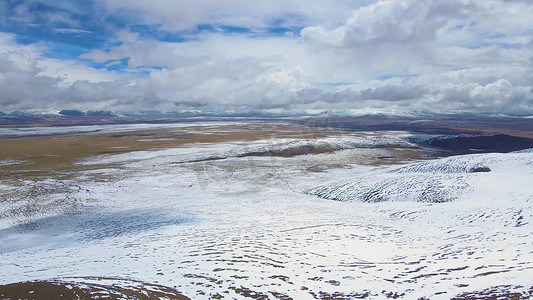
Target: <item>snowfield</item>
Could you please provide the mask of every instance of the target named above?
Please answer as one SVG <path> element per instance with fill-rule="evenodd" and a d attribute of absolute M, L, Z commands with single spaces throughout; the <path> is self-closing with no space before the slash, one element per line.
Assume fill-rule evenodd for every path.
<path fill-rule="evenodd" d="M 311 189 L 307 193 L 331 200 L 367 202 L 398 201 L 427 202 L 433 203 L 446 202 L 480 196 L 489 197 L 489 199 L 478 199 L 484 203 L 488 201 L 502 201 L 506 203 L 510 201 L 509 196 L 520 190 L 524 190 L 532 178 L 528 176 L 533 169 L 533 156 L 525 151 L 506 154 L 477 154 L 454 156 L 446 158 L 399 167 L 394 167 L 374 173 L 369 173 L 337 183 L 332 183 Z"/>
<path fill-rule="evenodd" d="M 97 277 L 131 279 L 171 287 L 193 299 L 246 298 L 267 299 L 352 299 L 364 297 L 375 299 L 399 298 L 466 299 L 475 295 L 517 295 L 526 299 L 533 291 L 533 153 L 528 151 L 457 156 L 400 165 L 364 164 L 365 160 L 390 155 L 386 147 L 411 147 L 405 140 L 406 133 L 390 133 L 386 136 L 325 138 L 317 140 L 283 140 L 197 145 L 187 147 L 92 157 L 78 163 L 86 165 L 102 165 L 102 168 L 82 172 L 69 179 L 0 184 L 2 204 L 0 228 L 0 283 L 68 278 Z"/>

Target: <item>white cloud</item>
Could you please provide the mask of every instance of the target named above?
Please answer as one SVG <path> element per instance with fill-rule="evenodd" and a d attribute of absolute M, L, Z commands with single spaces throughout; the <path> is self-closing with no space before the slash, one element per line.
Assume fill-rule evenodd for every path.
<path fill-rule="evenodd" d="M 119 74 L 94 69 L 76 62 L 45 58 L 38 51 L 33 58 L 22 46 L 11 41 L 10 48 L 15 49 L 0 55 L 0 85 L 11 92 L 0 95 L 0 106 L 5 110 L 36 108 L 65 108 L 88 109 L 101 108 L 131 111 L 145 109 L 174 110 L 182 108 L 201 107 L 205 109 L 248 109 L 252 107 L 285 107 L 292 103 L 306 101 L 297 97 L 297 93 L 310 87 L 300 77 L 300 72 L 296 69 L 286 69 L 277 58 L 235 57 L 224 56 L 216 60 L 209 56 L 201 56 L 193 63 L 187 62 L 188 58 L 184 56 L 183 63 L 177 63 L 173 53 L 178 53 L 182 46 L 191 47 L 192 45 L 171 44 L 159 45 L 157 41 L 138 41 L 143 47 L 137 48 L 137 41 L 130 40 L 131 44 L 124 45 L 113 51 L 97 53 L 108 56 L 101 60 L 120 59 L 132 51 L 138 53 L 139 57 L 131 59 L 131 69 L 160 63 L 168 67 L 158 70 L 151 70 L 148 76 Z M 195 49 L 189 49 L 188 56 L 193 54 Z"/>
<path fill-rule="evenodd" d="M 110 107 L 106 101 L 111 98 L 105 95 L 110 91 L 104 91 L 100 88 L 94 88 L 99 86 L 112 86 L 108 83 L 112 81 L 117 84 L 122 80 L 119 76 L 111 72 L 98 70 L 74 61 L 45 58 L 44 54 L 47 50 L 45 45 L 37 44 L 23 45 L 16 43 L 14 35 L 1 33 L 0 38 L 0 92 L 0 109 L 5 110 L 30 109 L 43 109 L 69 107 L 80 107 L 89 108 L 93 105 Z M 80 98 L 91 103 L 84 105 L 76 103 Z M 84 86 L 93 86 L 85 91 L 78 88 Z"/>
<path fill-rule="evenodd" d="M 60 28 L 55 31 L 59 33 L 70 34 L 87 34 L 92 33 L 91 31 L 83 30 L 79 29 L 65 28 Z"/>
<path fill-rule="evenodd" d="M 150 109 L 163 110 L 191 109 L 222 110 L 280 109 L 314 111 L 327 110 L 352 111 L 387 110 L 394 111 L 431 110 L 437 112 L 469 112 L 524 114 L 533 114 L 533 43 L 531 37 L 533 30 L 533 5 L 526 1 L 421 0 L 353 1 L 328 2 L 322 1 L 296 1 L 288 3 L 279 1 L 243 3 L 239 1 L 220 2 L 211 0 L 193 1 L 114 1 L 100 0 L 109 13 L 135 17 L 143 25 L 159 25 L 158 29 L 173 32 L 190 29 L 202 24 L 245 26 L 257 31 L 277 19 L 282 26 L 291 23 L 305 27 L 299 35 L 283 34 L 278 35 L 244 34 L 216 31 L 186 34 L 189 39 L 183 42 L 164 41 L 122 27 L 106 47 L 89 51 L 79 58 L 117 69 L 127 62 L 125 69 L 120 72 L 97 68 L 77 60 L 60 60 L 46 57 L 46 43 L 23 45 L 16 42 L 14 35 L 0 34 L 0 86 L 7 91 L 0 96 L 0 111 L 21 108 L 48 108 L 109 109 L 130 111 Z"/>

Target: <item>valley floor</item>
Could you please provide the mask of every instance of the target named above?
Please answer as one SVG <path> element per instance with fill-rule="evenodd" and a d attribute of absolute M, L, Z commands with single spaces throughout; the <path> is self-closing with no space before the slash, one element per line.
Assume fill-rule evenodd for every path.
<path fill-rule="evenodd" d="M 442 158 L 440 154 L 410 143 L 408 132 L 351 132 L 331 129 L 325 130 L 293 125 L 236 124 L 198 124 L 194 127 L 163 128 L 5 140 L 0 167 L 0 284 L 41 280 L 92 289 L 97 285 L 109 294 L 114 284 L 127 286 L 116 293 L 133 293 L 131 286 L 151 291 L 181 294 L 192 299 L 252 298 L 257 299 L 385 299 L 389 298 L 468 299 L 475 297 L 512 297 L 525 300 L 533 294 L 533 153 L 479 154 Z M 15 151 L 24 144 L 31 145 L 32 140 L 51 144 L 40 155 Z M 75 153 L 60 147 L 65 143 L 79 146 Z M 480 167 L 486 167 L 490 172 L 474 172 Z M 7 289 L 0 286 L 0 296 Z"/>

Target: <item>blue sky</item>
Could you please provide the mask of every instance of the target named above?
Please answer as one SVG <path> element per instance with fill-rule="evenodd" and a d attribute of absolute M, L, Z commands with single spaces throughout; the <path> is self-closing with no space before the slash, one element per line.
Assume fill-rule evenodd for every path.
<path fill-rule="evenodd" d="M 28 110 L 101 109 L 131 112 L 146 110 L 173 111 L 257 111 L 305 113 L 333 112 L 351 114 L 380 112 L 403 113 L 418 111 L 520 115 L 533 115 L 533 5 L 530 1 L 492 0 L 483 1 L 463 0 L 391 0 L 381 1 L 355 0 L 273 1 L 157 0 L 20 1 L 4 0 L 0 2 L 0 111 Z"/>

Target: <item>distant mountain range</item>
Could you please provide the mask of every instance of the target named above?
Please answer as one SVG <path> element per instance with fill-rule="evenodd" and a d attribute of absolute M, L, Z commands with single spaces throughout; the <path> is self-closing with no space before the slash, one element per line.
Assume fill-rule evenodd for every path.
<path fill-rule="evenodd" d="M 79 125 L 96 122 L 99 123 L 112 123 L 114 119 L 118 119 L 122 116 L 114 112 L 108 111 L 86 111 L 86 112 L 75 110 L 62 110 L 60 111 L 14 111 L 8 114 L 0 112 L 0 126 L 32 126 L 55 125 Z"/>
<path fill-rule="evenodd" d="M 103 117 L 118 116 L 118 114 L 114 112 L 110 111 L 86 111 L 72 110 L 50 111 L 21 111 L 17 110 L 7 114 L 3 112 L 0 112 L 0 116 L 6 118 L 31 118 L 38 119 L 58 117 L 82 117 L 86 116 L 91 117 Z"/>

